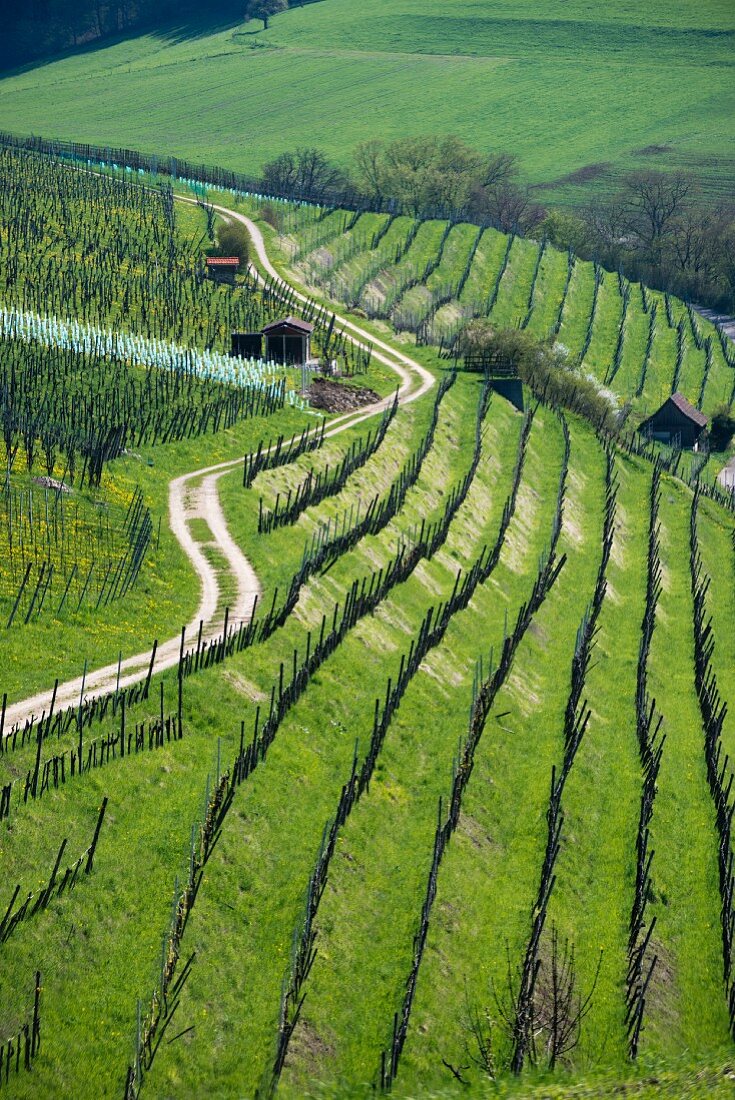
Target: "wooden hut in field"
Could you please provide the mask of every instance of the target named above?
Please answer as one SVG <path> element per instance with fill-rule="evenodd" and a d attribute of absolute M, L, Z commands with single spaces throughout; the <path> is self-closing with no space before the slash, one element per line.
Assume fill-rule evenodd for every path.
<path fill-rule="evenodd" d="M 231 335 L 231 355 L 235 357 L 256 360 L 262 359 L 263 355 L 263 337 L 262 332 L 233 332 Z"/>
<path fill-rule="evenodd" d="M 236 275 L 240 267 L 240 258 L 236 257 L 207 257 L 206 261 L 207 271 L 210 276 L 216 281 L 222 283 L 234 284 Z"/>
<path fill-rule="evenodd" d="M 676 392 L 667 399 L 659 409 L 640 425 L 639 431 L 648 438 L 657 441 L 687 449 L 699 449 L 708 426 L 708 418 L 698 410 L 680 393 Z"/>
<path fill-rule="evenodd" d="M 310 358 L 310 342 L 314 326 L 299 318 L 289 317 L 270 323 L 263 328 L 263 334 L 265 338 L 267 360 L 290 365 L 302 365 L 308 362 Z"/>
<path fill-rule="evenodd" d="M 231 354 L 236 357 L 255 359 L 263 358 L 263 342 L 265 341 L 265 360 L 285 365 L 300 366 L 310 363 L 311 341 L 314 326 L 299 318 L 289 316 L 266 325 L 259 333 L 232 332 L 231 337 Z"/>
<path fill-rule="evenodd" d="M 518 372 L 517 358 L 496 348 L 477 351 L 467 348 L 462 356 L 465 370 L 484 373 L 492 390 L 509 401 L 514 407 L 523 413 L 524 407 L 523 385 Z M 459 362 L 455 357 L 455 366 Z"/>

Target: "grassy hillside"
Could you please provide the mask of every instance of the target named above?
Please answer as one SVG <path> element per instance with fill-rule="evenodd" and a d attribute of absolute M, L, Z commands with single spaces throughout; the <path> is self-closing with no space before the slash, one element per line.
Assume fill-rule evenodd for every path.
<path fill-rule="evenodd" d="M 550 337 L 567 350 L 567 361 L 615 396 L 619 406 L 628 401 L 640 419 L 656 410 L 669 394 L 678 390 L 708 415 L 735 400 L 735 347 L 714 326 L 675 297 L 656 292 L 538 241 L 506 236 L 492 229 L 478 230 L 476 226 L 429 220 L 418 223 L 402 216 L 387 222 L 387 216 L 364 214 L 355 220 L 349 214 L 283 205 L 276 207 L 250 202 L 251 209 L 276 221 L 279 235 L 273 241 L 280 249 L 287 269 L 303 284 L 366 314 L 371 319 L 424 344 L 449 348 L 461 326 L 474 317 L 487 317 L 499 328 L 520 326 L 539 339 Z"/>
<path fill-rule="evenodd" d="M 276 17 L 267 33 L 255 22 L 226 29 L 190 25 L 92 50 L 5 78 L 0 85 L 0 126 L 11 130 L 144 148 L 252 171 L 287 147 L 312 142 L 343 161 L 357 142 L 371 136 L 389 138 L 411 133 L 454 133 L 482 150 L 503 149 L 517 153 L 532 182 L 552 186 L 546 194 L 579 198 L 585 191 L 575 173 L 592 165 L 592 182 L 604 186 L 624 171 L 645 167 L 693 167 L 713 193 L 726 195 L 735 178 L 735 159 L 728 151 L 733 139 L 733 50 L 735 19 L 727 0 L 644 5 L 622 2 L 593 10 L 576 0 L 560 9 L 541 0 L 487 6 L 466 0 L 405 0 L 398 10 L 392 0 L 371 0 L 356 7 L 352 0 L 322 0 Z"/>
<path fill-rule="evenodd" d="M 254 626 L 153 681 L 148 697 L 90 718 L 35 727 L 35 738 L 4 741 L 1 759 L 0 1036 L 17 1036 L 32 1016 L 35 972 L 41 971 L 41 1045 L 28 1069 L 0 1043 L 13 1097 L 49 1097 L 369 1097 L 390 1072 L 394 1096 L 656 1095 L 727 1094 L 733 1029 L 733 902 L 730 763 L 735 749 L 735 714 L 719 712 L 710 688 L 733 694 L 733 515 L 648 462 L 604 443 L 585 420 L 542 405 L 519 413 L 471 373 L 452 374 L 429 346 L 417 350 L 441 383 L 420 400 L 401 407 L 360 469 L 264 535 L 258 519 L 317 475 L 326 480 L 370 426 L 364 424 L 245 485 L 240 464 L 216 483 L 226 525 L 258 574 L 264 593 Z M 403 218 L 388 226 L 395 269 L 383 272 L 365 248 L 387 224 L 370 216 L 352 254 L 340 211 L 322 219 L 312 210 L 294 216 L 281 242 L 310 256 L 339 233 L 356 278 L 376 283 L 376 300 L 423 309 L 421 274 L 443 249 L 426 288 L 453 286 L 457 269 L 469 272 L 456 301 L 488 301 L 509 323 L 529 311 L 543 330 L 560 309 L 540 288 L 568 286 L 570 342 L 589 343 L 590 364 L 613 362 L 624 296 L 616 277 L 604 277 L 591 327 L 595 272 L 534 244 L 428 222 L 414 235 Z M 86 201 L 66 204 L 89 247 L 109 198 L 119 198 L 120 224 L 105 218 L 105 248 L 151 223 L 175 260 L 176 220 L 160 223 L 152 195 L 133 221 L 118 182 L 73 176 Z M 593 993 L 578 1038 L 550 1069 L 552 932 L 574 949 L 575 994 Z M 140 471 L 142 489 L 162 511 L 167 478 L 235 452 L 252 438 L 235 430 L 146 450 L 157 465 Z M 5 634 L 2 664 L 27 649 L 31 625 Z M 37 251 L 17 232 L 6 246 L 22 271 Z M 628 311 L 635 340 L 642 338 L 643 291 L 633 286 Z M 163 638 L 180 629 L 179 605 L 168 603 L 157 625 Z M 109 801 L 92 868 L 84 860 L 104 797 Z M 484 1070 L 468 1022 L 474 1017 L 492 1050 Z M 294 607 L 276 626 L 267 610 L 295 590 Z M 525 1002 L 514 1002 L 521 972 L 540 975 Z M 198 212 L 178 230 L 195 255 Z M 519 1035 L 523 1038 L 521 1077 L 508 1072 Z M 128 456 L 108 463 L 111 478 L 131 470 Z M 66 248 L 66 281 L 83 277 Z M 282 409 L 261 432 L 288 427 Z M 399 341 L 388 315 L 373 322 Z M 201 518 L 190 525 L 197 540 L 208 541 Z M 186 563 L 178 560 L 175 584 L 187 583 Z"/>

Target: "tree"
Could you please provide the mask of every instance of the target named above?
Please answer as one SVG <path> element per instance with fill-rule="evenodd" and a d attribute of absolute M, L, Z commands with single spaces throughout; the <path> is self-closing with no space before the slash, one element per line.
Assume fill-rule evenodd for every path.
<path fill-rule="evenodd" d="M 369 196 L 378 201 L 382 200 L 385 189 L 385 170 L 384 159 L 385 143 L 378 139 L 372 139 L 358 144 L 353 154 L 359 183 Z"/>
<path fill-rule="evenodd" d="M 296 153 L 284 153 L 264 165 L 262 172 L 263 191 L 274 193 L 278 195 L 291 195 L 296 192 L 298 179 L 298 165 Z"/>
<path fill-rule="evenodd" d="M 241 222 L 229 221 L 219 227 L 217 233 L 217 244 L 216 255 L 230 257 L 235 256 L 239 257 L 241 270 L 247 267 L 249 260 L 249 249 L 250 239 L 246 228 Z"/>
<path fill-rule="evenodd" d="M 710 426 L 710 448 L 716 452 L 723 452 L 727 450 L 735 432 L 735 418 L 731 414 L 730 408 L 727 404 L 723 404 L 714 411 Z"/>
<path fill-rule="evenodd" d="M 485 202 L 479 208 L 485 212 L 485 217 L 496 225 L 503 233 L 528 234 L 545 219 L 546 210 L 534 202 L 528 186 L 519 184 L 511 179 L 497 181 L 492 187 L 483 189 Z"/>
<path fill-rule="evenodd" d="M 727 258 L 723 249 L 731 223 L 731 214 L 723 208 L 711 208 L 692 205 L 686 208 L 672 227 L 670 247 L 668 251 L 674 271 L 673 275 L 681 281 L 681 289 L 684 296 L 698 300 L 717 280 L 719 274 L 726 271 Z"/>
<path fill-rule="evenodd" d="M 505 233 L 528 233 L 544 219 L 546 211 L 533 201 L 528 186 L 519 182 L 519 171 L 517 158 L 511 154 L 497 153 L 485 160 L 473 186 L 469 207 L 470 215 L 478 221 L 488 221 Z"/>
<path fill-rule="evenodd" d="M 718 251 L 720 259 L 719 267 L 729 292 L 730 301 L 735 309 L 735 219 L 731 219 L 727 228 L 720 238 Z"/>
<path fill-rule="evenodd" d="M 408 137 L 388 143 L 377 140 L 366 142 L 357 147 L 354 158 L 359 184 L 371 199 L 380 199 L 388 195 L 403 208 L 418 217 L 439 212 L 465 212 L 473 185 L 482 167 L 483 157 L 454 136 L 442 137 Z"/>
<path fill-rule="evenodd" d="M 570 249 L 576 254 L 584 254 L 590 246 L 590 235 L 589 228 L 584 219 L 568 211 L 556 210 L 550 210 L 541 225 L 545 238 L 552 244 L 561 249 Z"/>
<path fill-rule="evenodd" d="M 590 246 L 589 251 L 599 262 L 610 268 L 618 266 L 622 255 L 630 252 L 633 246 L 633 241 L 628 234 L 628 212 L 620 196 L 615 196 L 608 201 L 600 200 L 591 202 L 584 210 L 584 216 L 589 236 Z"/>
<path fill-rule="evenodd" d="M 550 946 L 551 956 L 540 969 L 540 981 L 536 992 L 537 1000 L 534 1011 L 534 1024 L 541 1037 L 548 1061 L 549 1069 L 554 1070 L 558 1061 L 575 1049 L 580 1040 L 583 1021 L 590 1012 L 601 968 L 603 955 L 601 949 L 592 983 L 586 995 L 578 991 L 575 945 L 567 939 L 561 940 L 556 926 L 552 925 Z"/>
<path fill-rule="evenodd" d="M 537 340 L 526 330 L 516 328 L 498 329 L 488 318 L 477 318 L 468 322 L 458 335 L 455 352 L 458 358 L 464 358 L 467 368 L 480 369 L 497 363 L 512 368 L 538 398 L 560 405 L 584 416 L 597 426 L 613 432 L 622 428 L 626 413 L 611 403 L 601 386 L 583 370 L 578 362 L 569 360 L 567 351 L 561 345 L 553 344 L 551 339 Z"/>
<path fill-rule="evenodd" d="M 264 30 L 268 30 L 270 18 L 288 8 L 288 0 L 248 0 L 245 9 L 245 21 L 249 21 L 252 17 L 263 21 Z"/>
<path fill-rule="evenodd" d="M 669 241 L 677 220 L 684 212 L 692 198 L 695 189 L 693 178 L 688 174 L 679 172 L 669 173 L 647 171 L 631 174 L 625 181 L 623 200 L 627 230 L 636 237 L 641 244 L 646 258 L 653 266 L 660 267 L 664 252 Z"/>
<path fill-rule="evenodd" d="M 344 189 L 346 182 L 345 177 L 341 170 L 331 163 L 325 155 L 317 148 L 310 147 L 297 149 L 298 177 L 298 186 L 302 192 L 318 199 L 328 194 Z"/>
<path fill-rule="evenodd" d="M 318 202 L 328 197 L 337 197 L 345 188 L 348 182 L 343 172 L 329 161 L 321 151 L 315 148 L 304 147 L 291 152 L 284 153 L 265 165 L 262 171 L 262 187 L 265 192 L 287 197 L 303 197 Z"/>
<path fill-rule="evenodd" d="M 479 178 L 480 185 L 485 188 L 489 188 L 516 178 L 518 174 L 518 161 L 515 155 L 501 152 L 489 156 L 483 164 Z"/>
<path fill-rule="evenodd" d="M 586 993 L 580 991 L 574 943 L 560 937 L 556 926 L 552 925 L 550 940 L 534 971 L 530 1002 L 524 1023 L 523 1034 L 519 1035 L 519 1018 L 522 1014 L 522 975 L 512 966 L 510 952 L 506 946 L 507 970 L 504 987 L 499 990 L 492 986 L 496 1015 L 495 1020 L 487 1009 L 479 1009 L 467 1000 L 467 1034 L 466 1053 L 485 1078 L 494 1079 L 498 1068 L 494 1052 L 493 1031 L 495 1026 L 500 1026 L 512 1046 L 522 1041 L 525 1055 L 532 1065 L 538 1065 L 543 1052 L 550 1071 L 579 1045 L 584 1021 L 591 1011 L 603 958 L 601 950 L 591 985 Z M 457 1078 L 460 1071 L 444 1062 Z"/>

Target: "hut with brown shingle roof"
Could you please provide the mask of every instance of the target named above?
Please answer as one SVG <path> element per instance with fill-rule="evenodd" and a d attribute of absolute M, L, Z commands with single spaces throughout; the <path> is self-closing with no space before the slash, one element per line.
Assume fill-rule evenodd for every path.
<path fill-rule="evenodd" d="M 677 392 L 669 397 L 658 410 L 640 425 L 639 431 L 648 438 L 687 449 L 697 449 L 708 424 L 708 418 L 691 404 L 681 393 Z"/>

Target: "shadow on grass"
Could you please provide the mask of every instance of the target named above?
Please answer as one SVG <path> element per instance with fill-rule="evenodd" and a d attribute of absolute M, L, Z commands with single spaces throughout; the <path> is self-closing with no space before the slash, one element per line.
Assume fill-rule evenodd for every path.
<path fill-rule="evenodd" d="M 4 57 L 0 48 L 0 81 L 8 77 L 31 72 L 64 59 L 92 54 L 109 47 L 136 40 L 148 36 L 161 39 L 164 44 L 177 45 L 190 41 L 194 42 L 228 30 L 237 31 L 237 39 L 249 39 L 253 46 L 266 44 L 257 40 L 265 32 L 261 21 L 253 19 L 247 23 L 243 20 L 243 3 L 239 0 L 217 0 L 210 6 L 216 10 L 185 11 L 187 0 L 182 0 L 183 9 L 176 18 L 166 17 L 154 18 L 121 32 L 109 34 L 30 59 Z M 292 6 L 304 7 L 324 0 L 295 0 Z"/>
<path fill-rule="evenodd" d="M 240 33 L 258 34 L 262 29 L 245 32 L 245 25 L 234 11 L 225 12 L 221 10 L 216 12 L 183 13 L 177 20 L 150 21 L 123 32 L 108 35 L 20 63 L 0 57 L 0 80 L 38 70 L 64 59 L 93 55 L 101 50 L 145 37 L 159 38 L 164 44 L 175 45 L 201 40 L 221 32 L 240 29 Z"/>

